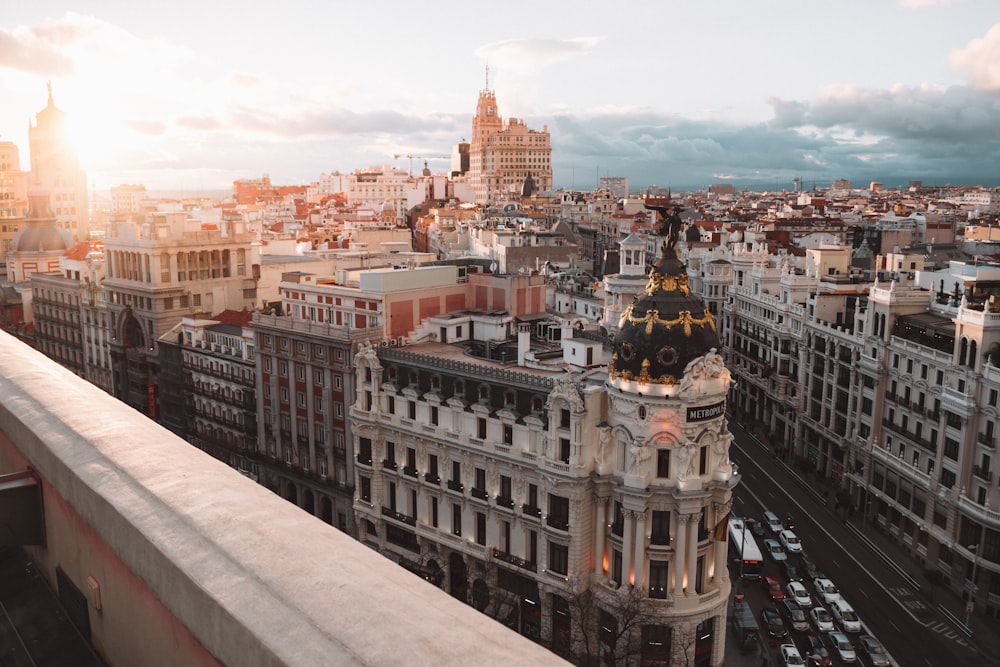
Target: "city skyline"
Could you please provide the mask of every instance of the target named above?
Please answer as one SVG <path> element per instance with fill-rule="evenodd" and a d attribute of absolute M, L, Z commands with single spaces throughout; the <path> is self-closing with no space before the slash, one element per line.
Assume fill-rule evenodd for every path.
<path fill-rule="evenodd" d="M 52 80 L 55 104 L 69 115 L 79 134 L 81 161 L 93 189 L 138 182 L 152 189 L 224 189 L 234 180 L 269 174 L 276 183 L 307 183 L 324 173 L 385 164 L 418 171 L 426 157 L 433 172 L 448 169 L 452 145 L 469 137 L 477 92 L 487 85 L 496 92 L 501 115 L 524 119 L 530 128 L 551 131 L 555 187 L 591 188 L 605 175 L 628 176 L 634 189 L 656 184 L 682 189 L 729 181 L 738 187 L 789 187 L 796 176 L 807 186 L 845 177 L 861 187 L 875 179 L 894 187 L 916 178 L 929 184 L 996 185 L 1000 116 L 1000 16 L 986 0 L 895 0 L 797 4 L 783 1 L 752 8 L 739 1 L 667 8 L 628 2 L 612 17 L 597 3 L 544 6 L 507 2 L 496 16 L 470 18 L 465 5 L 452 2 L 394 8 L 389 22 L 383 7 L 353 5 L 347 10 L 292 1 L 266 16 L 180 2 L 163 16 L 114 0 L 105 0 L 78 14 L 69 3 L 50 1 L 8 8 L 0 26 L 0 139 L 18 144 L 23 168 L 28 168 L 27 125 L 46 104 L 45 81 Z"/>

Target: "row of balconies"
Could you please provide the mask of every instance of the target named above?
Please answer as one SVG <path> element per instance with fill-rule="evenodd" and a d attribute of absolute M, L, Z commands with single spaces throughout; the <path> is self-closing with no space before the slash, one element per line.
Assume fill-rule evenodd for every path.
<path fill-rule="evenodd" d="M 255 387 L 255 382 L 253 372 L 249 378 L 244 377 L 243 373 L 227 366 L 225 370 L 214 370 L 208 365 L 202 365 L 193 363 L 190 359 L 185 358 L 183 362 L 184 368 L 194 373 L 198 373 L 233 382 L 248 387 Z"/>

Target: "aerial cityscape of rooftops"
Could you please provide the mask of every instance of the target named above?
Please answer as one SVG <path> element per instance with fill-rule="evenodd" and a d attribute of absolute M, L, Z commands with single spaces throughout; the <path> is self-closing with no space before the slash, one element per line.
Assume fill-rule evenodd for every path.
<path fill-rule="evenodd" d="M 981 68 L 1000 48 L 1000 24 L 953 56 L 975 79 L 962 98 L 993 99 L 985 116 L 954 114 L 933 128 L 896 133 L 891 100 L 880 119 L 889 143 L 847 130 L 857 171 L 828 177 L 804 159 L 760 178 L 706 178 L 702 183 L 634 183 L 625 159 L 609 174 L 598 164 L 555 172 L 560 145 L 577 146 L 582 128 L 506 115 L 486 67 L 484 87 L 470 86 L 468 123 L 453 143 L 387 150 L 384 163 L 316 173 L 298 182 L 244 173 L 225 192 L 168 194 L 161 183 L 121 182 L 98 188 L 90 181 L 72 134 L 74 109 L 61 106 L 58 80 L 36 79 L 37 105 L 26 132 L 30 169 L 22 169 L 22 145 L 0 139 L 0 328 L 310 514 L 463 602 L 578 665 L 995 665 L 1000 643 L 1000 489 L 995 481 L 1000 379 L 1000 188 L 996 187 L 997 72 Z M 978 134 L 988 159 L 963 146 L 906 174 L 890 150 L 925 143 L 940 157 L 948 136 Z M 796 131 L 819 125 L 836 109 L 777 100 L 775 118 Z M 817 129 L 815 160 L 829 160 L 835 151 Z M 878 146 L 881 156 L 857 157 L 859 144 Z M 887 167 L 885 182 L 866 163 Z M 191 126 L 219 121 L 189 116 Z"/>

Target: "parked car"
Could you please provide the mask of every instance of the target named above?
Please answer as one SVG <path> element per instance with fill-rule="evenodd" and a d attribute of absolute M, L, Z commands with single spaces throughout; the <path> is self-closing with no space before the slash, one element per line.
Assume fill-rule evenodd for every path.
<path fill-rule="evenodd" d="M 788 559 L 784 549 L 778 541 L 773 539 L 765 539 L 763 544 L 764 549 L 773 561 L 778 562 L 786 561 Z"/>
<path fill-rule="evenodd" d="M 777 639 L 781 639 L 787 637 L 788 633 L 779 613 L 776 609 L 770 607 L 762 609 L 761 616 L 761 620 L 769 636 Z"/>
<path fill-rule="evenodd" d="M 785 666 L 786 667 L 795 667 L 804 666 L 805 663 L 800 653 L 795 645 L 791 644 L 782 644 L 779 648 L 780 655 Z"/>
<path fill-rule="evenodd" d="M 775 513 L 768 511 L 764 511 L 764 523 L 772 534 L 778 535 L 784 528 L 784 527 L 781 521 Z"/>
<path fill-rule="evenodd" d="M 842 598 L 832 603 L 830 607 L 831 614 L 845 632 L 850 633 L 854 633 L 861 632 L 861 623 L 857 614 L 849 604 Z"/>
<path fill-rule="evenodd" d="M 802 569 L 808 579 L 813 580 L 818 577 L 822 577 L 823 576 L 813 560 L 804 554 L 803 554 L 800 560 Z"/>
<path fill-rule="evenodd" d="M 868 659 L 868 663 L 874 667 L 890 667 L 891 663 L 884 648 L 876 638 L 870 635 L 861 635 L 858 640 L 858 644 L 860 651 L 866 655 Z"/>
<path fill-rule="evenodd" d="M 762 578 L 763 585 L 770 597 L 772 601 L 782 600 L 786 597 L 779 581 L 776 577 L 770 576 Z"/>
<path fill-rule="evenodd" d="M 778 608 L 787 624 L 793 631 L 800 632 L 805 632 L 809 630 L 808 618 L 805 611 L 793 600 L 786 598 L 780 601 Z"/>
<path fill-rule="evenodd" d="M 813 605 L 813 601 L 805 587 L 801 582 L 793 581 L 786 585 L 786 596 L 792 599 L 803 609 L 810 609 Z"/>
<path fill-rule="evenodd" d="M 779 533 L 779 540 L 788 553 L 797 554 L 802 554 L 802 544 L 796 534 L 791 530 L 786 528 Z"/>
<path fill-rule="evenodd" d="M 852 663 L 856 662 L 857 658 L 854 646 L 851 642 L 847 635 L 842 632 L 833 632 L 828 635 L 832 646 L 840 661 L 844 663 Z"/>
<path fill-rule="evenodd" d="M 829 652 L 818 635 L 809 635 L 806 639 L 805 651 L 806 655 L 805 657 L 808 663 L 812 667 L 829 667 L 833 664 Z"/>
<path fill-rule="evenodd" d="M 800 567 L 790 559 L 786 559 L 782 564 L 784 568 L 785 576 L 788 581 L 802 581 L 802 576 Z"/>
<path fill-rule="evenodd" d="M 813 580 L 814 587 L 817 595 L 825 604 L 832 604 L 837 600 L 842 599 L 838 589 L 829 578 L 818 577 Z"/>
<path fill-rule="evenodd" d="M 813 626 L 818 632 L 826 633 L 835 631 L 834 620 L 828 611 L 823 606 L 814 606 L 809 612 L 809 616 Z"/>

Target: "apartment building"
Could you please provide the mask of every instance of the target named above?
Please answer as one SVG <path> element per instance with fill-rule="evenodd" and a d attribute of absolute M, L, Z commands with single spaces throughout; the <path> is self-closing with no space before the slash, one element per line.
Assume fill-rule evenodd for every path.
<path fill-rule="evenodd" d="M 995 616 L 1000 610 L 1000 515 L 992 509 L 1000 500 L 995 480 L 996 425 L 1000 392 L 1000 316 L 995 305 L 1000 291 L 1000 268 L 954 261 L 936 271 L 923 270 L 919 256 L 900 265 L 901 253 L 877 260 L 881 270 L 869 275 L 845 268 L 847 250 L 817 249 L 797 264 L 789 256 L 771 256 L 763 245 L 731 244 L 732 283 L 723 316 L 727 363 L 737 381 L 729 394 L 734 410 L 750 424 L 759 424 L 777 454 L 815 474 L 833 490 L 838 511 L 856 511 L 903 544 L 931 576 L 967 596 L 978 590 L 974 608 Z"/>
<path fill-rule="evenodd" d="M 0 258 L 5 256 L 10 247 L 13 238 L 23 225 L 28 202 L 27 197 L 27 182 L 26 173 L 21 170 L 19 152 L 18 148 L 13 142 L 5 141 L 0 141 Z"/>
<path fill-rule="evenodd" d="M 256 299 L 256 279 L 250 248 L 253 237 L 243 229 L 242 222 L 231 225 L 204 225 L 182 211 L 148 214 L 142 224 L 115 220 L 108 225 L 104 241 L 106 275 L 103 282 L 103 295 L 107 305 L 111 331 L 110 354 L 112 361 L 114 396 L 154 418 L 157 412 L 156 376 L 158 371 L 157 344 L 160 337 L 187 315 L 235 310 L 254 310 Z"/>
<path fill-rule="evenodd" d="M 674 661 L 702 665 L 722 665 L 728 583 L 726 543 L 713 529 L 726 525 L 732 489 L 739 479 L 728 462 L 729 435 L 724 414 L 730 377 L 716 351 L 715 321 L 688 289 L 683 264 L 665 255 L 649 275 L 644 294 L 623 313 L 608 368 L 586 370 L 568 344 L 556 345 L 544 333 L 547 318 L 501 312 L 447 313 L 427 318 L 411 339 L 425 341 L 401 347 L 363 346 L 355 358 L 355 391 L 350 408 L 356 457 L 354 509 L 361 540 L 476 608 L 569 658 L 617 661 L 638 654 L 643 662 Z M 510 344 L 512 354 L 489 353 Z"/>

